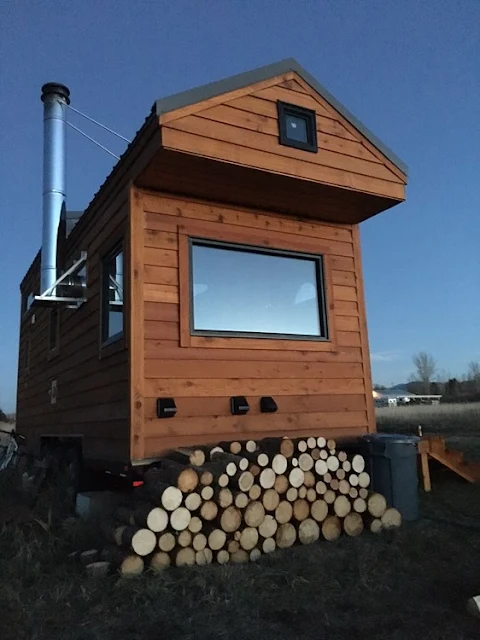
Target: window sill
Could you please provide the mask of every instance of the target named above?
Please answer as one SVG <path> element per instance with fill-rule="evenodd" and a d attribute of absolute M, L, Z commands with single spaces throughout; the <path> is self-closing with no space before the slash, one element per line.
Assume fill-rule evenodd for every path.
<path fill-rule="evenodd" d="M 187 345 L 182 343 L 182 346 L 199 348 L 240 349 L 248 350 L 252 349 L 265 350 L 306 351 L 311 351 L 332 352 L 337 350 L 333 342 L 328 340 L 322 339 L 307 340 L 301 339 L 286 339 L 271 337 L 262 338 L 250 337 L 227 337 L 191 335 Z"/>

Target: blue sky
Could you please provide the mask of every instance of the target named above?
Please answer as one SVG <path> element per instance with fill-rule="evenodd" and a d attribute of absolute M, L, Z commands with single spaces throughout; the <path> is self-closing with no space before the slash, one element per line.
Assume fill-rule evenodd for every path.
<path fill-rule="evenodd" d="M 46 81 L 62 81 L 71 88 L 73 105 L 131 138 L 148 113 L 154 99 L 292 55 L 409 165 L 408 202 L 362 225 L 364 269 L 374 380 L 386 384 L 404 380 L 412 369 L 411 354 L 421 349 L 432 352 L 441 368 L 457 376 L 466 370 L 469 359 L 480 359 L 480 0 L 436 0 L 431 2 L 387 0 L 282 0 L 111 1 L 100 0 L 27 2 L 23 0 L 0 0 L 2 20 L 0 39 L 0 104 L 2 113 L 0 171 L 0 286 L 0 406 L 10 411 L 14 407 L 19 311 L 19 283 L 40 244 L 42 177 L 42 111 L 39 88 Z M 70 209 L 84 209 L 110 170 L 114 160 L 69 130 L 68 205 Z M 120 153 L 124 143 L 107 138 L 72 117 L 73 121 Z"/>

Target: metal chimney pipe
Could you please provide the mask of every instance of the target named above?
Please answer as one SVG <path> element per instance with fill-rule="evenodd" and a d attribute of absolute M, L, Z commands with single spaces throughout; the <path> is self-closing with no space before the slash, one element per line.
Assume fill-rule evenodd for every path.
<path fill-rule="evenodd" d="M 69 96 L 70 92 L 66 86 L 56 83 L 48 83 L 43 86 L 41 99 L 44 104 L 44 147 L 43 170 L 43 218 L 41 264 L 41 295 L 54 286 L 57 279 L 57 236 L 60 219 L 66 196 L 66 107 L 70 102 Z"/>

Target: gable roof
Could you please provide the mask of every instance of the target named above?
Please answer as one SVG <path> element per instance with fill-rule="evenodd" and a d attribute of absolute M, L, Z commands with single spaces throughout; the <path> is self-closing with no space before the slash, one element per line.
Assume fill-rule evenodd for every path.
<path fill-rule="evenodd" d="M 323 86 L 312 76 L 293 58 L 288 58 L 281 61 L 204 85 L 157 100 L 152 107 L 157 116 L 188 106 L 261 82 L 293 70 L 347 120 L 354 127 L 404 173 L 408 173 L 408 167 L 399 157 L 380 140 Z"/>

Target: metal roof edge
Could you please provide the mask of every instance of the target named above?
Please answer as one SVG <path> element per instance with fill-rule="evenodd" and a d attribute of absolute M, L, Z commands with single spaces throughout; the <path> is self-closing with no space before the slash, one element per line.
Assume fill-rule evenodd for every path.
<path fill-rule="evenodd" d="M 408 175 L 408 166 L 366 126 L 355 116 L 293 58 L 288 58 L 283 60 L 223 79 L 184 91 L 155 101 L 152 110 L 157 116 L 222 95 L 291 71 L 295 72 L 319 94 L 395 165 L 404 173 Z"/>

